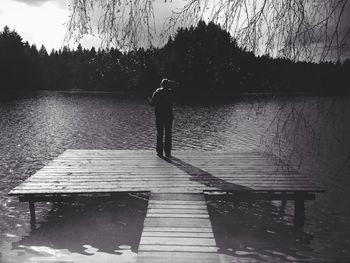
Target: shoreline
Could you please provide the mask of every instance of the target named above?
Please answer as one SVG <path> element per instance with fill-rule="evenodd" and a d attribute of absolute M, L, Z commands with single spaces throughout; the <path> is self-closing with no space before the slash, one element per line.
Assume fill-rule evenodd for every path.
<path fill-rule="evenodd" d="M 261 96 L 265 97 L 268 96 L 274 97 L 293 96 L 298 97 L 302 96 L 313 97 L 329 97 L 350 96 L 350 92 L 348 93 L 323 93 L 301 92 L 256 92 L 234 93 L 220 93 L 222 94 L 214 93 L 210 93 L 206 92 L 198 95 L 197 98 L 202 99 L 207 97 L 210 98 L 219 98 L 225 99 L 241 97 L 256 97 Z M 151 91 L 150 93 L 129 91 L 110 91 L 106 90 L 102 91 L 94 90 L 81 90 L 78 89 L 74 90 L 4 90 L 0 91 L 0 94 L 5 95 L 11 95 L 34 94 L 55 94 L 53 93 L 62 94 L 84 94 L 107 95 L 117 95 L 126 96 L 139 97 L 152 96 Z M 182 98 L 182 95 L 174 97 Z M 191 98 L 194 95 L 190 95 Z"/>

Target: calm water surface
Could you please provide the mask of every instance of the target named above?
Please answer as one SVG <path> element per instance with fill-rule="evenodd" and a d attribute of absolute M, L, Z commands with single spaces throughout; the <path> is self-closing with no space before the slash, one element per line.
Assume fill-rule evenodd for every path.
<path fill-rule="evenodd" d="M 175 104 L 174 149 L 179 150 L 189 149 L 245 151 L 253 150 L 273 152 L 310 177 L 326 189 L 325 193 L 317 196 L 317 200 L 306 203 L 307 220 L 304 229 L 293 228 L 293 203 L 288 201 L 286 209 L 282 210 L 280 202 L 235 203 L 207 198 L 215 236 L 223 262 L 350 262 L 350 164 L 350 98 L 280 97 L 244 97 L 231 102 L 212 105 Z M 144 99 L 97 94 L 41 93 L 36 95 L 2 96 L 0 102 L 0 262 L 135 262 L 148 198 L 146 194 L 120 196 L 115 200 L 99 201 L 89 197 L 66 204 L 54 205 L 39 202 L 36 207 L 38 224 L 37 230 L 30 230 L 28 205 L 6 195 L 9 191 L 66 149 L 154 149 L 155 135 L 153 112 Z"/>

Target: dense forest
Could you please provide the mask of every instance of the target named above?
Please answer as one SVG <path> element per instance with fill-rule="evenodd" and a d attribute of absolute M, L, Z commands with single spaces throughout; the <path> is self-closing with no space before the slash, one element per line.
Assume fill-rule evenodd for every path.
<path fill-rule="evenodd" d="M 67 46 L 57 51 L 53 50 L 49 53 L 43 45 L 39 49 L 35 46 L 23 41 L 22 37 L 15 31 L 5 27 L 0 34 L 0 91 L 59 90 L 78 90 L 132 92 L 148 94 L 158 87 L 161 79 L 167 77 L 176 80 L 181 83 L 177 94 L 196 95 L 219 94 L 223 95 L 232 94 L 269 92 L 290 93 L 335 94 L 346 94 L 350 91 L 344 83 L 349 82 L 350 60 L 348 59 L 342 63 L 321 63 L 295 62 L 281 58 L 272 58 L 268 56 L 258 56 L 238 46 L 235 40 L 229 34 L 214 23 L 199 22 L 197 26 L 188 28 L 180 28 L 173 38 L 169 38 L 168 42 L 161 48 L 140 49 L 127 52 L 122 52 L 114 48 L 108 50 L 102 49 L 83 49 L 80 44 L 74 51 Z"/>

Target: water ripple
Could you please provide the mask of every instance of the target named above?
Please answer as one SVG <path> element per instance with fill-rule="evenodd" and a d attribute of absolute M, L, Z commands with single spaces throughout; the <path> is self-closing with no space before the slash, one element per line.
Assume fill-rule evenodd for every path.
<path fill-rule="evenodd" d="M 349 100 L 339 98 L 335 105 L 343 107 L 342 116 L 329 100 L 324 100 L 320 116 L 320 99 L 308 98 L 296 100 L 292 98 L 259 100 L 254 97 L 233 103 L 217 105 L 192 105 L 176 104 L 173 140 L 173 149 L 226 150 L 239 151 L 271 149 L 283 157 L 283 150 L 293 150 L 305 160 L 297 167 L 328 187 L 327 192 L 314 202 L 307 204 L 308 220 L 303 233 L 296 233 L 291 226 L 293 208 L 288 204 L 283 218 L 278 216 L 279 204 L 272 204 L 272 216 L 265 204 L 253 203 L 251 208 L 242 203 L 236 211 L 231 204 L 222 205 L 213 203 L 214 225 L 219 226 L 223 222 L 230 222 L 223 228 L 218 227 L 216 237 L 225 262 L 258 262 L 262 261 L 275 262 L 319 262 L 333 260 L 343 262 L 350 258 L 349 196 L 350 180 L 348 175 L 349 165 L 343 161 L 350 147 L 350 124 L 340 117 L 350 114 Z M 119 252 L 118 262 L 133 262 L 138 241 L 126 242 L 128 236 L 121 229 L 132 226 L 126 224 L 129 217 L 138 212 L 128 210 L 131 200 L 114 216 L 125 218 L 112 224 L 113 228 L 119 228 L 122 237 L 108 240 L 118 240 L 120 246 L 132 248 L 123 251 L 112 245 L 108 251 L 99 251 L 96 241 L 101 237 L 86 237 L 72 241 L 78 252 L 56 242 L 69 240 L 58 236 L 52 221 L 56 223 L 67 236 L 72 231 L 84 231 L 84 226 L 90 229 L 93 223 L 85 218 L 87 210 L 83 207 L 76 206 L 75 217 L 85 223 L 78 229 L 76 224 L 61 221 L 68 216 L 44 203 L 37 206 L 38 220 L 42 226 L 38 233 L 30 233 L 28 206 L 7 195 L 8 191 L 67 149 L 155 149 L 155 122 L 152 108 L 143 99 L 106 95 L 49 93 L 36 95 L 0 98 L 0 237 L 0 259 L 4 261 L 23 262 L 33 259 L 40 261 L 52 260 L 52 253 L 64 261 L 72 257 L 78 262 L 87 262 L 84 253 L 91 254 L 90 260 L 104 258 L 112 261 Z M 289 107 L 305 114 L 304 120 L 293 116 L 287 124 L 288 130 L 292 131 L 298 141 L 292 143 L 292 137 L 278 137 L 280 130 L 279 123 L 271 122 L 277 117 L 287 121 L 290 111 L 282 112 Z M 110 210 L 97 204 L 103 210 L 93 210 L 92 218 L 104 220 L 106 227 L 111 224 L 108 217 Z M 308 125 L 321 132 L 319 138 L 302 130 Z M 319 152 L 317 158 L 309 152 L 315 141 Z M 142 212 L 145 208 L 141 204 L 134 204 Z M 289 160 L 298 164 L 298 158 Z M 105 229 L 99 229 L 99 234 L 105 233 Z M 237 230 L 236 225 L 240 225 L 241 230 Z"/>

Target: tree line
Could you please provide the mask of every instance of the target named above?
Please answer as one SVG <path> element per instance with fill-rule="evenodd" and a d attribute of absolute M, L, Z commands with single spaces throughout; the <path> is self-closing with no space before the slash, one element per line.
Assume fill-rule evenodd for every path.
<path fill-rule="evenodd" d="M 126 92 L 132 92 L 148 94 L 158 87 L 161 79 L 165 77 L 176 80 L 181 83 L 177 91 L 178 95 L 199 96 L 215 95 L 220 96 L 232 94 L 274 92 L 286 93 L 339 94 L 348 93 L 348 88 L 344 83 L 348 82 L 350 70 L 350 59 L 346 60 L 342 63 L 325 62 L 321 63 L 314 63 L 301 61 L 297 62 L 282 58 L 273 58 L 269 56 L 257 56 L 252 52 L 238 46 L 236 40 L 218 25 L 201 21 L 197 25 L 189 28 L 180 28 L 174 36 L 169 38 L 168 42 L 161 48 L 140 48 L 126 53 L 114 48 L 106 49 L 86 49 L 79 45 L 74 50 L 66 46 L 59 50 L 52 50 L 49 54 L 43 45 L 39 48 L 24 41 L 17 32 L 6 27 L 0 33 L 0 91 L 60 90 L 80 90 Z"/>

